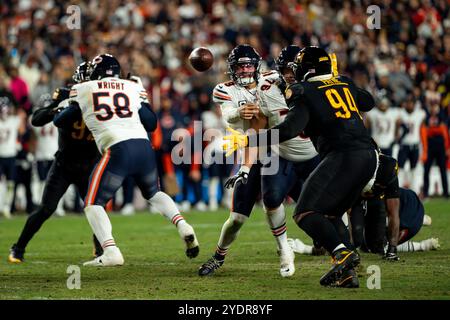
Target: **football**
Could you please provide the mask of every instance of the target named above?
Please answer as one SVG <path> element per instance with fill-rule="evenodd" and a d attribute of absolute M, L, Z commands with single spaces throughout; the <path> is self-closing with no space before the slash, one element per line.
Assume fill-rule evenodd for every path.
<path fill-rule="evenodd" d="M 200 72 L 203 72 L 209 69 L 212 65 L 214 61 L 214 59 L 213 55 L 210 50 L 204 47 L 200 47 L 195 49 L 194 49 L 189 56 L 189 61 L 192 67 L 196 70 Z"/>

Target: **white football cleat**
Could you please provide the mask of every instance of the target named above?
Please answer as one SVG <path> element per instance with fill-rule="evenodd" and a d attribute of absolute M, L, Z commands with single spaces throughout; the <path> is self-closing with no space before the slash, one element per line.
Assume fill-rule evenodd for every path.
<path fill-rule="evenodd" d="M 135 209 L 133 205 L 134 204 L 128 203 L 121 209 L 121 214 L 125 216 L 130 216 L 135 214 Z"/>
<path fill-rule="evenodd" d="M 204 212 L 208 210 L 208 208 L 206 204 L 202 201 L 200 201 L 195 205 L 195 209 L 199 211 Z"/>
<path fill-rule="evenodd" d="M 104 253 L 100 256 L 96 258 L 95 259 L 84 263 L 83 266 L 95 266 L 100 267 L 115 266 L 120 266 L 124 264 L 124 260 L 122 255 L 118 247 L 112 246 L 114 247 L 108 247 L 104 249 Z"/>
<path fill-rule="evenodd" d="M 437 238 L 429 238 L 431 239 L 427 239 L 420 242 L 421 249 L 424 251 L 436 250 L 440 248 L 439 239 Z"/>
<path fill-rule="evenodd" d="M 60 217 L 64 217 L 66 215 L 65 211 L 62 207 L 58 207 L 55 211 L 56 216 Z"/>
<path fill-rule="evenodd" d="M 295 257 L 294 252 L 290 249 L 286 250 L 278 250 L 278 254 L 280 258 L 280 273 L 282 277 L 288 277 L 292 276 L 295 272 L 295 266 L 294 261 Z"/>
<path fill-rule="evenodd" d="M 181 224 L 180 224 L 178 228 L 177 228 L 180 236 L 183 241 L 185 242 L 186 248 L 186 256 L 190 258 L 194 258 L 198 256 L 199 252 L 199 244 L 193 228 L 193 227 L 186 222 L 185 222 Z"/>
<path fill-rule="evenodd" d="M 425 214 L 423 218 L 423 225 L 426 226 L 430 226 L 432 223 L 432 218 L 428 215 Z"/>
<path fill-rule="evenodd" d="M 312 246 L 304 244 L 300 239 L 296 239 L 288 238 L 287 240 L 289 245 L 293 251 L 294 253 L 305 254 L 312 254 Z"/>
<path fill-rule="evenodd" d="M 11 213 L 8 207 L 5 207 L 3 211 L 2 210 L 3 216 L 7 219 L 11 219 Z"/>

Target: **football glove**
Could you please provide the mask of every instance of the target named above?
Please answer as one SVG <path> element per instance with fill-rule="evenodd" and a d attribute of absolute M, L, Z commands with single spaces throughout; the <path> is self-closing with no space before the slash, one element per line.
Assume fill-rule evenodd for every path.
<path fill-rule="evenodd" d="M 224 186 L 224 187 L 228 189 L 233 188 L 240 180 L 242 183 L 243 184 L 247 184 L 250 168 L 249 168 L 245 166 L 241 166 L 241 167 L 238 173 L 233 176 L 228 178 L 225 183 Z"/>
<path fill-rule="evenodd" d="M 52 96 L 52 100 L 57 101 L 62 101 L 69 98 L 70 90 L 70 89 L 62 87 L 60 88 L 56 88 Z"/>
<path fill-rule="evenodd" d="M 397 254 L 397 247 L 392 245 L 389 245 L 384 256 L 382 257 L 387 261 L 399 261 L 400 259 Z"/>
<path fill-rule="evenodd" d="M 248 136 L 240 132 L 229 127 L 226 129 L 228 130 L 232 133 L 223 137 L 224 142 L 223 147 L 224 151 L 226 151 L 226 155 L 227 157 L 234 153 L 237 149 L 245 148 L 248 144 Z"/>

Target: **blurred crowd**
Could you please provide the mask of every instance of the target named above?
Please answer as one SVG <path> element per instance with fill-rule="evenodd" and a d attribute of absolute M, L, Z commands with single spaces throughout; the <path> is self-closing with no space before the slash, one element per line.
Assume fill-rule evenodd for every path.
<path fill-rule="evenodd" d="M 248 43 L 258 51 L 264 60 L 263 69 L 275 69 L 275 60 L 282 48 L 290 44 L 323 46 L 327 51 L 336 53 L 340 72 L 353 78 L 356 84 L 371 91 L 381 105 L 398 110 L 411 103 L 425 113 L 424 126 L 444 128 L 437 133 L 441 137 L 435 146 L 442 149 L 447 163 L 449 146 L 448 136 L 450 95 L 450 7 L 447 0 L 324 1 L 320 0 L 219 0 L 215 1 L 173 0 L 161 1 L 97 0 L 87 1 L 25 0 L 3 0 L 0 5 L 0 98 L 10 94 L 15 101 L 14 106 L 27 117 L 41 104 L 43 94 L 51 94 L 56 87 L 71 85 L 73 72 L 79 63 L 105 52 L 115 55 L 120 62 L 125 75 L 129 73 L 140 77 L 150 96 L 152 105 L 159 117 L 159 126 L 153 137 L 154 148 L 158 151 L 162 188 L 167 188 L 185 210 L 192 205 L 201 210 L 215 210 L 223 199 L 226 204 L 227 193 L 222 190 L 220 182 L 234 169 L 229 164 L 213 168 L 205 165 L 173 165 L 169 156 L 176 143 L 170 137 L 176 128 L 188 128 L 192 133 L 193 121 L 204 120 L 203 127 L 223 128 L 219 111 L 211 99 L 212 88 L 219 82 L 228 80 L 226 58 L 233 47 L 238 44 Z M 33 173 L 35 136 L 28 121 L 24 132 L 19 135 L 21 159 L 18 165 L 28 167 L 31 181 L 38 175 Z M 205 73 L 194 72 L 186 60 L 194 47 L 207 46 L 214 53 L 215 61 L 213 67 Z M 433 142 L 435 131 L 421 132 L 420 148 L 422 163 L 430 162 Z M 366 11 L 371 4 L 380 7 L 380 29 L 369 29 L 366 23 L 369 15 Z M 79 6 L 80 29 L 68 28 L 74 11 L 67 11 L 70 4 Z M 133 182 L 127 182 L 123 203 L 133 203 Z M 402 146 L 399 140 L 401 130 L 394 133 L 394 156 Z M 443 177 L 438 192 L 448 196 Z M 422 189 L 424 196 L 434 192 Z M 26 184 L 29 178 L 17 180 Z M 37 201 L 40 196 L 29 196 Z M 125 211 L 133 212 L 130 205 Z M 416 182 L 420 189 L 423 182 Z"/>

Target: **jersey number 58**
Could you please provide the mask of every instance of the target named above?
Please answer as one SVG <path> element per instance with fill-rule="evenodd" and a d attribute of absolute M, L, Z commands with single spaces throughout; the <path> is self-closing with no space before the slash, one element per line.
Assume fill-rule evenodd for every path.
<path fill-rule="evenodd" d="M 97 114 L 96 117 L 99 121 L 105 121 L 109 120 L 116 114 L 120 118 L 127 118 L 131 117 L 133 112 L 129 109 L 130 103 L 128 96 L 124 93 L 120 92 L 113 95 L 112 98 L 112 102 L 113 108 L 108 104 L 104 103 L 100 103 L 99 99 L 103 98 L 110 97 L 110 92 L 94 92 L 93 95 L 93 102 L 94 112 L 104 110 L 107 114 Z"/>

